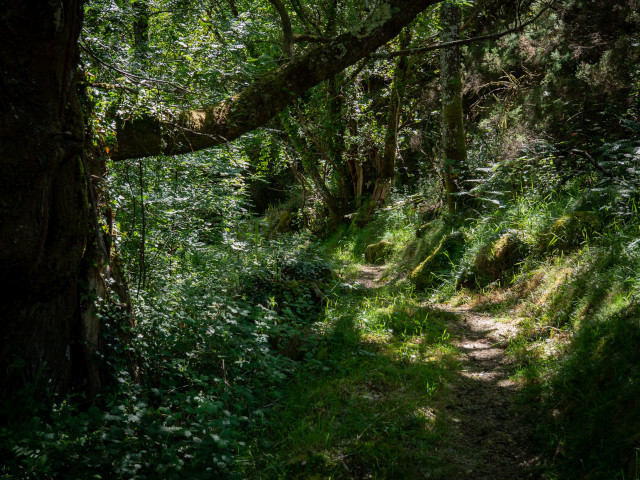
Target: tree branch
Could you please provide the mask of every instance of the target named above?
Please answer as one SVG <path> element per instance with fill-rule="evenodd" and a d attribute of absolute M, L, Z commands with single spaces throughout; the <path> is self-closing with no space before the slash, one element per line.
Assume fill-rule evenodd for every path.
<path fill-rule="evenodd" d="M 603 168 L 588 152 L 578 149 L 572 149 L 571 152 L 580 156 L 588 160 L 592 165 L 595 168 L 601 173 L 606 176 L 610 178 L 615 178 L 615 175 L 608 171 Z"/>
<path fill-rule="evenodd" d="M 98 57 L 88 46 L 81 42 L 79 44 L 80 48 L 92 58 L 105 68 L 112 70 L 120 74 L 127 79 L 133 82 L 134 81 L 139 84 L 149 83 L 153 83 L 161 85 L 167 85 L 172 86 L 175 92 L 189 92 L 188 88 L 175 82 L 168 81 L 154 78 L 144 77 L 126 71 L 105 62 Z"/>
<path fill-rule="evenodd" d="M 83 87 L 90 87 L 105 90 L 113 90 L 118 89 L 127 91 L 131 93 L 138 93 L 140 90 L 125 85 L 119 84 L 114 84 L 102 82 L 91 82 L 79 81 L 76 85 Z"/>
<path fill-rule="evenodd" d="M 276 10 L 280 17 L 282 26 L 283 40 L 282 48 L 284 53 L 287 58 L 292 58 L 294 51 L 294 47 L 292 29 L 289 15 L 284 5 L 281 0 L 269 0 Z"/>
<path fill-rule="evenodd" d="M 366 21 L 322 46 L 318 46 L 271 72 L 258 78 L 248 87 L 236 95 L 220 103 L 203 108 L 184 111 L 178 115 L 177 122 L 148 117 L 140 119 L 119 119 L 117 126 L 118 146 L 111 157 L 116 160 L 164 154 L 171 155 L 191 152 L 208 148 L 233 140 L 261 126 L 307 90 L 353 64 L 393 38 L 422 11 L 441 0 L 385 0 Z"/>
<path fill-rule="evenodd" d="M 306 42 L 313 43 L 330 43 L 332 40 L 332 38 L 315 35 L 302 34 L 298 35 L 293 35 L 292 40 L 296 43 Z"/>
<path fill-rule="evenodd" d="M 502 32 L 475 37 L 467 39 L 462 39 L 450 42 L 429 45 L 424 47 L 402 50 L 394 52 L 383 52 L 370 54 L 370 57 L 375 58 L 387 59 L 402 56 L 407 56 L 414 55 L 449 47 L 464 45 L 486 40 L 494 40 L 500 38 L 509 34 L 521 31 L 526 27 L 534 22 L 552 6 L 549 4 L 544 7 L 535 17 L 528 21 L 515 27 Z"/>

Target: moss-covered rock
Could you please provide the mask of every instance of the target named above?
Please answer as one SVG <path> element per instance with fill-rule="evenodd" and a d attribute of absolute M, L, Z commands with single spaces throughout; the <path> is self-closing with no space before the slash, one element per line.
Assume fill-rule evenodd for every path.
<path fill-rule="evenodd" d="M 411 274 L 411 281 L 420 288 L 426 288 L 432 286 L 445 274 L 451 270 L 451 268 L 462 256 L 466 239 L 465 235 L 461 232 L 452 232 L 442 238 L 437 248 L 419 265 L 415 268 Z"/>
<path fill-rule="evenodd" d="M 416 229 L 416 238 L 422 238 L 429 232 L 435 228 L 435 224 L 434 220 L 429 222 L 421 225 Z"/>
<path fill-rule="evenodd" d="M 389 241 L 384 240 L 382 241 L 368 245 L 365 250 L 365 258 L 366 262 L 371 264 L 380 263 L 384 263 L 394 251 L 394 245 Z"/>
<path fill-rule="evenodd" d="M 561 216 L 555 221 L 552 226 L 541 234 L 538 240 L 539 249 L 544 252 L 558 251 L 563 252 L 568 252 L 582 245 L 589 236 L 600 227 L 600 221 L 598 217 L 594 212 L 588 211 L 577 211 Z"/>
<path fill-rule="evenodd" d="M 470 270 L 464 277 L 460 283 L 462 286 L 473 287 L 477 285 L 482 287 L 498 280 L 506 280 L 509 275 L 514 271 L 515 266 L 527 256 L 530 250 L 524 232 L 514 230 L 504 234 L 497 240 L 491 244 L 482 247 L 474 257 Z"/>
<path fill-rule="evenodd" d="M 352 214 L 351 219 L 350 228 L 360 229 L 365 227 L 369 221 L 371 217 L 373 211 L 371 202 L 371 198 L 367 196 L 363 196 L 361 206 Z"/>
<path fill-rule="evenodd" d="M 278 215 L 273 222 L 269 230 L 269 238 L 274 238 L 278 234 L 283 233 L 287 233 L 292 231 L 293 221 L 293 214 L 289 211 L 281 211 Z"/>

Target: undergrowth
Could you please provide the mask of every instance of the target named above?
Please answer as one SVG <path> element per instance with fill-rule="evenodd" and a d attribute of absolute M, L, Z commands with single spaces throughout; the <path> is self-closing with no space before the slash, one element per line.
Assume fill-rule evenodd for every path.
<path fill-rule="evenodd" d="M 114 177 L 119 247 L 132 275 L 137 324 L 131 332 L 128 357 L 138 359 L 133 369 L 118 355 L 104 360 L 118 381 L 90 405 L 80 396 L 42 398 L 43 385 L 31 385 L 20 401 L 5 401 L 1 415 L 13 420 L 0 430 L 1 475 L 7 478 L 410 478 L 422 474 L 445 478 L 447 470 L 430 448 L 448 427 L 436 401 L 457 361 L 446 327 L 447 315 L 433 306 L 436 301 L 471 305 L 475 309 L 519 318 L 519 330 L 506 351 L 518 365 L 514 379 L 523 386 L 523 399 L 537 408 L 539 442 L 548 454 L 547 477 L 562 479 L 640 479 L 640 409 L 640 323 L 640 225 L 633 179 L 607 178 L 585 168 L 569 179 L 556 168 L 554 146 L 539 142 L 519 157 L 496 165 L 479 159 L 471 209 L 454 215 L 436 210 L 420 195 L 393 194 L 388 207 L 375 214 L 367 227 L 345 226 L 319 246 L 305 233 L 267 239 L 261 222 L 247 214 L 240 167 L 194 156 L 164 171 L 140 165 L 148 191 L 137 190 L 127 167 Z M 394 246 L 377 285 L 358 285 L 367 245 L 384 239 Z M 435 253 L 439 254 L 437 271 L 422 289 L 410 283 L 411 274 Z M 205 201 L 196 201 L 214 171 L 223 171 Z M 456 238 L 455 245 L 438 253 L 446 238 Z M 118 314 L 102 304 L 101 315 L 110 318 Z M 602 157 L 613 163 L 617 150 L 610 149 Z"/>
<path fill-rule="evenodd" d="M 301 234 L 265 241 L 259 221 L 248 215 L 241 168 L 228 157 L 199 154 L 177 160 L 167 168 L 158 168 L 153 159 L 143 161 L 133 172 L 128 165 L 114 166 L 112 181 L 118 246 L 131 275 L 129 281 L 134 297 L 136 325 L 128 333 L 127 353 L 113 349 L 113 356 L 102 360 L 116 381 L 90 403 L 81 396 L 43 396 L 47 386 L 35 384 L 19 398 L 4 401 L 0 414 L 11 421 L 0 430 L 0 453 L 3 477 L 31 479 L 126 478 L 241 478 L 234 463 L 261 428 L 270 406 L 280 399 L 282 386 L 311 356 L 315 343 L 312 324 L 320 317 L 334 284 L 330 267 L 308 235 Z M 117 321 L 117 312 L 108 303 L 98 305 L 102 318 Z M 107 330 L 104 342 L 117 344 L 115 335 Z M 143 175 L 143 182 L 134 182 L 137 173 Z M 133 366 L 127 364 L 126 358 L 136 359 Z"/>
<path fill-rule="evenodd" d="M 607 177 L 584 167 L 570 178 L 556 169 L 555 146 L 540 143 L 519 158 L 478 169 L 481 178 L 472 190 L 477 199 L 473 209 L 456 216 L 444 214 L 434 218 L 421 212 L 419 201 L 407 205 L 396 199 L 395 223 L 388 222 L 389 212 L 379 214 L 372 227 L 332 241 L 341 259 L 361 262 L 365 245 L 383 239 L 393 242 L 397 248 L 385 267 L 387 279 L 403 279 L 435 250 L 444 237 L 459 231 L 466 239 L 460 256 L 442 264 L 434 282 L 416 294 L 438 301 L 469 304 L 475 309 L 519 318 L 519 332 L 506 350 L 518 367 L 514 379 L 523 385 L 523 400 L 538 406 L 538 440 L 548 456 L 547 477 L 561 479 L 640 479 L 640 411 L 635 400 L 640 394 L 640 331 L 638 303 L 640 292 L 640 220 L 637 209 L 636 171 L 618 172 Z M 481 261 L 507 235 L 518 235 L 521 251 L 493 282 L 478 282 L 478 268 L 487 265 L 487 260 Z M 617 169 L 616 156 L 638 159 L 636 141 L 633 148 L 624 150 L 605 144 L 597 151 L 608 168 Z"/>
<path fill-rule="evenodd" d="M 445 427 L 434 396 L 444 388 L 444 381 L 455 366 L 455 350 L 451 347 L 446 326 L 446 313 L 424 306 L 409 287 L 381 286 L 374 291 L 346 283 L 339 298 L 327 305 L 323 321 L 316 324 L 320 338 L 313 359 L 298 371 L 295 380 L 285 391 L 282 401 L 278 404 L 245 462 L 247 477 L 255 478 L 412 478 L 445 470 L 433 452 L 432 446 Z"/>

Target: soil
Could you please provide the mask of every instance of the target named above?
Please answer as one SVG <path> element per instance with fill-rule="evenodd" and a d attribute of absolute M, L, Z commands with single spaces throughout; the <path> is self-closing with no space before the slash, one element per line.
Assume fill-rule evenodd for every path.
<path fill-rule="evenodd" d="M 530 418 L 528 405 L 518 400 L 519 385 L 510 378 L 516 369 L 505 352 L 510 340 L 517 332 L 518 318 L 497 318 L 486 314 L 475 312 L 467 306 L 454 307 L 437 305 L 442 309 L 454 314 L 457 319 L 449 325 L 454 344 L 460 351 L 460 368 L 450 385 L 441 405 L 450 428 L 439 443 L 438 455 L 444 463 L 450 465 L 456 478 L 473 478 L 477 480 L 544 479 L 541 466 L 542 460 L 536 452 L 534 439 L 535 427 Z"/>
<path fill-rule="evenodd" d="M 445 392 L 440 399 L 439 409 L 445 423 L 445 433 L 438 442 L 434 453 L 447 473 L 444 477 L 435 474 L 432 478 L 470 478 L 482 480 L 544 479 L 542 460 L 536 451 L 534 438 L 535 426 L 531 421 L 531 408 L 519 399 L 519 385 L 510 378 L 515 372 L 515 366 L 506 353 L 506 349 L 518 330 L 519 319 L 498 317 L 475 311 L 468 305 L 453 307 L 445 304 L 431 305 L 452 314 L 448 329 L 451 335 L 453 344 L 459 351 L 459 369 L 452 375 Z M 385 283 L 383 276 L 384 266 L 369 266 L 361 266 L 357 282 L 367 288 L 377 288 Z"/>
<path fill-rule="evenodd" d="M 377 288 L 384 284 L 383 275 L 385 267 L 384 265 L 360 265 L 358 271 L 358 276 L 355 282 L 368 289 L 372 289 Z"/>

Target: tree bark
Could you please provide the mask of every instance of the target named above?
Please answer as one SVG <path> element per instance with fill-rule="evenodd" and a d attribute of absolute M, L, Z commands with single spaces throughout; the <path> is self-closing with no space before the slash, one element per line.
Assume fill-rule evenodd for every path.
<path fill-rule="evenodd" d="M 281 20 L 283 40 L 282 49 L 286 58 L 290 58 L 293 57 L 294 51 L 294 46 L 292 30 L 290 18 L 285 6 L 281 0 L 269 0 L 279 15 Z"/>
<path fill-rule="evenodd" d="M 112 262 L 109 246 L 105 244 L 99 218 L 100 205 L 92 181 L 101 175 L 99 164 L 83 156 L 85 129 L 75 78 L 78 58 L 78 41 L 82 20 L 82 0 L 67 0 L 46 3 L 29 0 L 20 2 L 3 2 L 0 17 L 0 131 L 1 166 L 0 171 L 0 291 L 4 300 L 0 303 L 0 383 L 6 401 L 21 401 L 15 394 L 28 385 L 35 394 L 36 387 L 55 392 L 83 391 L 93 399 L 110 376 L 100 358 L 107 348 L 102 333 L 105 323 L 98 320 L 97 305 L 112 289 L 119 297 L 117 306 L 125 317 L 131 314 L 128 293 L 117 264 Z M 122 339 L 123 332 L 114 324 Z"/>
<path fill-rule="evenodd" d="M 376 208 L 384 203 L 390 191 L 393 178 L 395 174 L 395 162 L 397 153 L 398 130 L 400 123 L 400 116 L 402 108 L 402 99 L 404 95 L 406 78 L 407 73 L 409 66 L 409 61 L 406 57 L 402 57 L 398 61 L 395 68 L 391 90 L 387 118 L 387 123 L 384 144 L 383 154 L 379 158 L 379 164 L 376 165 L 377 175 L 376 181 L 370 204 L 371 208 Z M 400 36 L 400 50 L 405 49 L 409 43 L 410 39 L 408 32 Z"/>
<path fill-rule="evenodd" d="M 117 130 L 118 146 L 112 157 L 116 160 L 164 154 L 169 155 L 185 153 L 208 148 L 233 140 L 248 132 L 261 126 L 308 89 L 355 63 L 394 37 L 422 11 L 440 0 L 385 0 L 364 23 L 345 33 L 334 38 L 331 42 L 314 48 L 270 73 L 259 78 L 250 86 L 233 97 L 215 105 L 183 112 L 173 121 L 154 118 L 130 119 L 120 119 Z"/>
<path fill-rule="evenodd" d="M 448 210 L 453 213 L 460 206 L 456 200 L 455 194 L 459 191 L 458 180 L 458 172 L 466 161 L 466 140 L 463 119 L 461 70 L 459 45 L 454 45 L 440 50 L 441 56 L 441 67 L 440 71 L 442 108 L 442 172 Z M 461 21 L 461 10 L 456 4 L 442 3 L 440 7 L 440 18 L 443 29 L 441 35 L 441 43 L 447 43 L 458 40 Z"/>
<path fill-rule="evenodd" d="M 0 175 L 0 290 L 4 299 L 0 304 L 0 383 L 6 393 L 18 385 L 46 375 L 52 390 L 65 391 L 85 377 L 79 314 L 78 269 L 85 249 L 89 204 L 82 154 L 84 131 L 81 109 L 76 90 L 75 72 L 78 57 L 77 42 L 81 26 L 82 0 L 65 0 L 54 2 L 23 1 L 3 3 L 0 16 L 0 57 L 2 68 L 0 92 L 0 151 L 3 159 Z"/>

